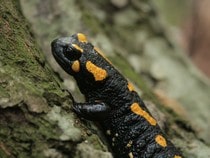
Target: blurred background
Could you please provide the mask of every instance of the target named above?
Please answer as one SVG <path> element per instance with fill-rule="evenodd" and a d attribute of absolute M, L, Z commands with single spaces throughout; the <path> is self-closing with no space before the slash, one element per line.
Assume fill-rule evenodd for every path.
<path fill-rule="evenodd" d="M 162 0 L 156 1 L 152 1 L 156 4 L 160 11 L 161 16 L 166 24 L 170 27 L 169 29 L 173 34 L 177 42 L 185 51 L 184 51 L 187 55 L 206 76 L 210 77 L 210 29 L 209 31 L 210 25 L 210 12 L 208 8 L 210 7 L 210 0 L 204 0 L 200 1 L 196 0 L 175 0 L 170 2 L 170 3 L 166 0 Z"/>

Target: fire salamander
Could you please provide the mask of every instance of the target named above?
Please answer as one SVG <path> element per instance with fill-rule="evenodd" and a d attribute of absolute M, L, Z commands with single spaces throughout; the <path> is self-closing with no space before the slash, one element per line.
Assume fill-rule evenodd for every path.
<path fill-rule="evenodd" d="M 124 77 L 119 72 L 103 54 L 99 49 L 88 42 L 86 36 L 80 32 L 69 37 L 64 37 L 56 39 L 51 43 L 52 51 L 54 57 L 58 63 L 66 72 L 74 77 L 82 94 L 86 97 L 86 103 L 78 103 L 73 100 L 73 109 L 78 115 L 86 119 L 94 121 L 98 121 L 104 130 L 108 140 L 112 148 L 115 157 L 120 158 L 180 158 L 182 157 L 180 152 L 165 136 L 158 125 L 156 120 L 149 112 L 144 103 L 135 90 L 133 85 Z"/>

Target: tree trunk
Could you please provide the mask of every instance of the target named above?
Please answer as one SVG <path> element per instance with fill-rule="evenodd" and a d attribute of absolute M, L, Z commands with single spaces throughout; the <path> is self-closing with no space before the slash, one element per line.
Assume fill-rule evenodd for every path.
<path fill-rule="evenodd" d="M 70 107 L 71 103 L 67 95 L 58 84 L 60 81 L 44 61 L 43 55 L 36 43 L 31 33 L 28 23 L 21 14 L 20 7 L 18 1 L 7 0 L 3 1 L 0 1 L 0 35 L 1 39 L 0 52 L 0 132 L 0 158 L 10 157 L 20 158 L 31 157 L 39 158 L 46 157 L 87 157 L 85 155 L 101 157 L 111 157 L 106 148 L 101 142 L 97 135 L 92 133 L 85 126 L 79 121 L 71 111 Z"/>
<path fill-rule="evenodd" d="M 176 146 L 180 148 L 186 157 L 206 157 L 206 155 L 210 155 L 209 148 L 201 139 L 199 133 L 190 126 L 184 119 L 186 119 L 185 110 L 179 110 L 179 103 L 172 103 L 168 98 L 157 93 L 163 100 L 158 99 L 147 85 L 142 77 L 145 76 L 155 88 L 159 87 L 165 79 L 170 83 L 170 77 L 159 75 L 164 72 L 156 73 L 157 67 L 166 65 L 154 65 L 158 62 L 163 63 L 168 60 L 162 60 L 167 54 L 158 55 L 160 51 L 168 52 L 170 57 L 166 58 L 172 62 L 172 67 L 178 59 L 182 62 L 181 71 L 175 72 L 174 76 L 183 74 L 187 78 L 193 75 L 195 83 L 202 83 L 205 88 L 203 90 L 208 94 L 208 86 L 198 74 L 190 71 L 192 67 L 177 50 L 166 36 L 165 31 L 160 24 L 155 10 L 150 1 L 140 1 L 134 0 L 129 3 L 120 3 L 103 1 L 99 3 L 98 1 L 86 1 L 80 0 L 76 2 L 67 0 L 59 1 L 29 1 L 22 0 L 23 11 L 30 21 L 39 43 L 45 52 L 50 52 L 50 42 L 58 36 L 72 34 L 76 32 L 85 32 L 90 38 L 93 43 L 98 41 L 98 44 L 105 52 L 122 73 L 135 83 L 136 87 L 140 88 L 139 92 L 147 103 L 153 115 L 155 116 L 162 128 L 172 140 Z M 113 157 L 109 151 L 104 138 L 99 129 L 91 122 L 79 119 L 72 111 L 70 98 L 60 85 L 62 80 L 55 74 L 51 70 L 45 60 L 43 55 L 35 41 L 29 25 L 22 15 L 19 2 L 10 0 L 0 0 L 0 36 L 1 40 L 0 47 L 0 136 L 0 157 L 17 157 L 21 158 L 28 157 L 72 157 L 91 158 L 98 157 L 102 158 Z M 64 83 L 71 92 L 76 96 L 77 100 L 81 99 L 71 79 Z M 186 109 L 193 100 L 181 102 Z M 69 78 L 61 69 L 55 68 L 65 78 Z M 200 86 L 195 86 L 196 90 L 203 94 Z M 207 97 L 203 96 L 204 103 L 209 103 Z M 171 104 L 175 105 L 174 110 L 169 107 Z M 179 94 L 168 93 L 173 97 Z M 193 117 L 195 116 L 190 113 L 186 113 Z M 164 71 L 166 73 L 171 66 L 167 66 L 170 67 Z M 167 106 L 162 106 L 164 102 Z M 54 63 L 53 59 L 49 61 Z M 136 62 L 136 57 L 139 61 Z"/>

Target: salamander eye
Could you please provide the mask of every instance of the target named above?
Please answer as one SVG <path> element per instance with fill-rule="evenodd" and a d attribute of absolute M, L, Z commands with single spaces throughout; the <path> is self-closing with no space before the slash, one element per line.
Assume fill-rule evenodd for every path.
<path fill-rule="evenodd" d="M 65 57 L 71 61 L 73 61 L 78 60 L 81 56 L 81 52 L 73 47 L 71 46 L 68 46 L 64 47 L 64 52 L 63 52 Z"/>

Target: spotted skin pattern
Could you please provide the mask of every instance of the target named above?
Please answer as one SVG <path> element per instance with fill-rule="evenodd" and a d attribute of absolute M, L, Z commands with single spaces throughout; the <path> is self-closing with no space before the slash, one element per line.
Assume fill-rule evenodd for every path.
<path fill-rule="evenodd" d="M 76 103 L 73 99 L 73 109 L 80 116 L 89 120 L 98 121 L 104 130 L 116 158 L 182 158 L 181 154 L 165 136 L 158 125 L 156 120 L 149 112 L 144 103 L 135 90 L 133 85 L 122 76 L 98 48 L 89 43 L 85 35 L 80 32 L 69 37 L 65 37 L 54 40 L 51 45 L 52 47 L 52 52 L 57 62 L 64 70 L 75 78 L 80 90 L 84 95 L 86 99 L 86 103 Z"/>

